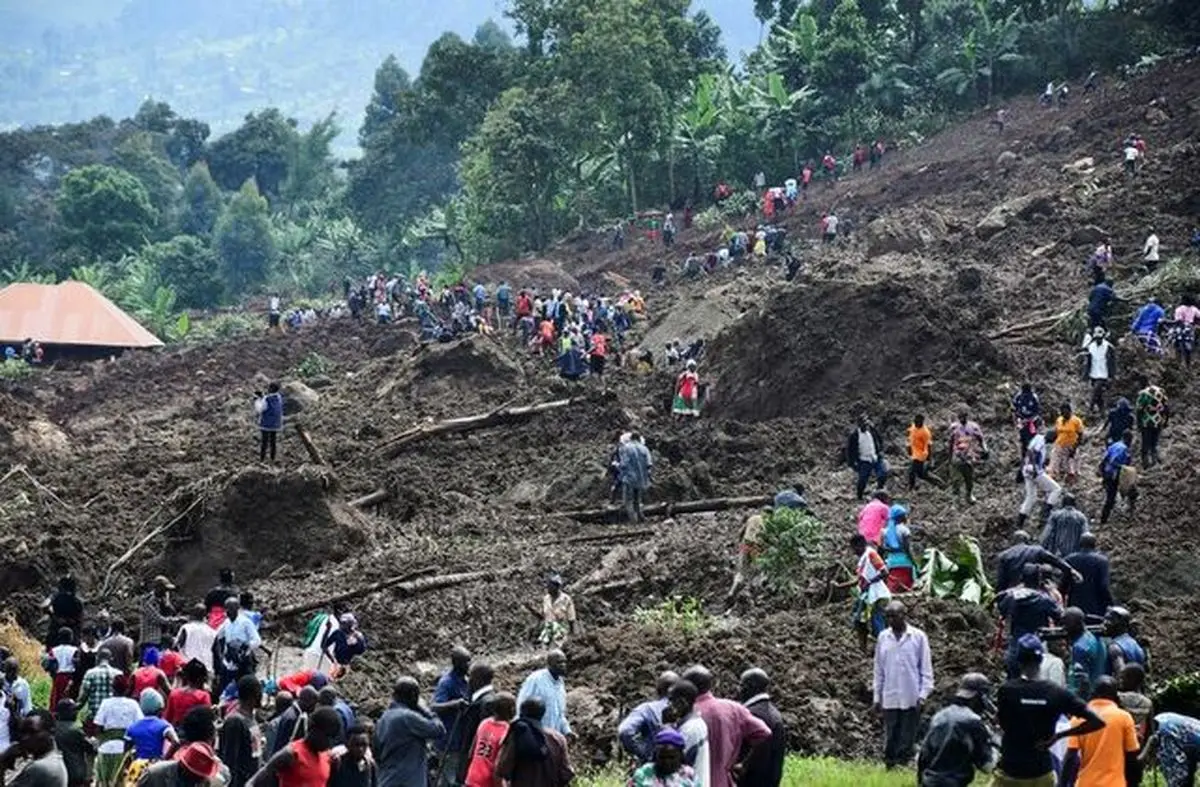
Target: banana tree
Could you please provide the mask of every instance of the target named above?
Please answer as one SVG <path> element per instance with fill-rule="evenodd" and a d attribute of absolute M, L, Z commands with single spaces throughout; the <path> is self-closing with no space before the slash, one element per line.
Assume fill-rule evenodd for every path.
<path fill-rule="evenodd" d="M 70 279 L 87 284 L 97 291 L 107 296 L 111 296 L 117 283 L 109 268 L 97 265 L 86 265 L 73 268 L 70 275 Z"/>
<path fill-rule="evenodd" d="M 965 37 L 959 51 L 959 65 L 946 69 L 937 76 L 938 83 L 951 89 L 962 97 L 973 84 L 976 88 L 976 95 L 983 104 L 989 104 L 995 91 L 997 75 L 999 66 L 1023 61 L 1025 57 L 1017 52 L 1023 26 L 1017 10 L 1002 19 L 994 19 L 985 0 L 975 0 L 975 24 Z"/>
<path fill-rule="evenodd" d="M 702 176 L 706 176 L 724 147 L 725 137 L 719 130 L 722 119 L 722 107 L 719 101 L 718 77 L 714 74 L 703 74 L 698 79 L 690 102 L 681 114 L 677 117 L 673 144 L 691 164 L 693 177 L 692 189 L 694 202 L 699 202 Z"/>
<path fill-rule="evenodd" d="M 781 156 L 790 151 L 792 171 L 799 171 L 801 142 L 807 135 L 809 117 L 816 103 L 817 92 L 808 85 L 791 92 L 785 86 L 783 76 L 777 73 L 771 73 L 752 81 L 748 108 L 765 132 L 765 136 L 775 144 L 777 154 Z"/>

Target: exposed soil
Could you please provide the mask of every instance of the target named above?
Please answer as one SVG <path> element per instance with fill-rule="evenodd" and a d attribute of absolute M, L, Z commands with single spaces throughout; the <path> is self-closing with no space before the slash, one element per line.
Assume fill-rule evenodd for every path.
<path fill-rule="evenodd" d="M 1119 290 L 1137 283 L 1136 252 L 1153 223 L 1169 258 L 1182 253 L 1200 198 L 1194 167 L 1200 115 L 1198 63 L 1179 60 L 1127 84 L 1111 84 L 1065 111 L 1041 112 L 1028 100 L 1010 108 L 1011 127 L 999 138 L 983 114 L 919 146 L 889 155 L 882 169 L 819 188 L 786 222 L 809 270 L 796 284 L 760 264 L 654 290 L 648 274 L 663 251 L 633 237 L 621 253 L 609 253 L 603 232 L 564 243 L 531 266 L 517 261 L 480 272 L 484 279 L 613 292 L 628 283 L 647 294 L 649 314 L 634 333 L 657 353 L 667 338 L 713 337 L 700 371 L 712 395 L 703 418 L 680 422 L 669 415 L 672 374 L 613 370 L 606 386 L 565 384 L 548 364 L 500 337 L 418 347 L 412 325 L 330 324 L 282 337 L 264 335 L 219 345 L 141 354 L 54 371 L 0 390 L 0 452 L 28 469 L 0 484 L 0 591 L 32 628 L 37 601 L 62 570 L 79 575 L 87 597 L 135 617 L 137 592 L 155 573 L 172 572 L 190 600 L 205 590 L 220 566 L 233 565 L 269 611 L 417 570 L 514 569 L 498 578 L 406 598 L 380 591 L 353 603 L 374 648 L 344 684 L 353 700 L 376 710 L 401 669 L 431 677 L 456 642 L 501 663 L 501 683 L 511 689 L 533 660 L 541 579 L 551 570 L 567 577 L 584 629 L 569 643 L 572 714 L 590 750 L 605 752 L 619 713 L 648 694 L 656 670 L 702 660 L 717 671 L 720 689 L 732 692 L 737 673 L 753 663 L 770 669 L 796 746 L 804 751 L 862 756 L 878 746 L 869 705 L 869 657 L 859 652 L 847 624 L 849 604 L 820 579 L 849 560 L 842 547 L 856 511 L 850 474 L 841 461 L 843 435 L 858 411 L 868 411 L 882 429 L 892 467 L 903 467 L 903 426 L 919 411 L 940 431 L 965 404 L 993 439 L 992 459 L 981 474 L 978 506 L 960 509 L 949 496 L 925 487 L 908 497 L 923 547 L 971 533 L 991 555 L 1009 539 L 1021 494 L 1012 482 L 1018 454 L 1007 405 L 1017 383 L 1032 379 L 1048 409 L 1061 400 L 1087 401 L 1073 356 L 1079 337 L 1055 330 L 988 338 L 1002 328 L 1081 305 L 1087 292 L 1079 230 L 1092 224 L 1113 235 Z M 1200 639 L 1200 583 L 1190 531 L 1200 499 L 1193 479 L 1200 454 L 1196 383 L 1173 359 L 1153 360 L 1123 339 L 1117 394 L 1133 396 L 1132 374 L 1143 370 L 1167 389 L 1176 416 L 1161 445 L 1166 464 L 1145 474 L 1141 511 L 1120 513 L 1098 533 L 1113 562 L 1116 595 L 1134 609 L 1153 652 L 1156 677 L 1192 668 Z M 827 552 L 800 598 L 766 596 L 725 615 L 741 512 L 676 517 L 637 539 L 610 525 L 583 525 L 548 512 L 604 505 L 608 452 L 620 431 L 643 431 L 656 459 L 653 501 L 764 493 L 799 476 L 829 528 Z M 292 430 L 284 432 L 279 466 L 259 465 L 249 397 L 269 379 L 297 382 L 297 367 L 315 352 L 335 364 L 296 413 L 329 463 L 314 468 Z M 932 636 L 940 695 L 967 669 L 996 670 L 991 615 L 958 602 L 913 599 L 913 621 Z M 385 441 L 420 423 L 575 396 L 572 407 L 493 429 L 420 441 L 388 460 Z M 639 625 L 632 614 L 669 596 L 698 597 L 713 617 L 709 630 L 694 635 Z M 1149 141 L 1148 165 L 1131 186 L 1120 173 L 1119 140 L 1136 129 Z M 819 212 L 832 205 L 856 228 L 832 249 L 813 239 Z M 145 535 L 179 517 L 113 577 L 109 598 L 96 599 L 110 564 Z M 994 235 L 975 228 L 996 206 L 1029 196 Z M 1086 512 L 1096 515 L 1103 495 L 1087 471 L 1075 490 Z M 675 255 L 716 245 L 716 232 L 683 231 Z M 376 508 L 356 512 L 346 502 L 381 488 L 392 496 Z M 301 620 L 276 625 L 273 638 L 294 645 Z M 1089 175 L 1065 174 L 1062 168 L 1088 155 L 1096 160 Z M 1096 433 L 1084 450 L 1083 467 L 1094 467 L 1103 440 Z M 1151 99 L 1166 98 L 1166 120 L 1146 121 Z"/>

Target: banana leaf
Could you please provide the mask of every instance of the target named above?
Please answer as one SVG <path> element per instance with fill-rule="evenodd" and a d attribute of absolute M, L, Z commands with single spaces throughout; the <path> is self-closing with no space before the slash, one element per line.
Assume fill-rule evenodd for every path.
<path fill-rule="evenodd" d="M 957 598 L 970 604 L 983 605 L 991 600 L 993 592 L 985 573 L 982 555 L 978 543 L 970 537 L 958 536 L 946 549 L 928 548 L 924 555 L 924 562 L 918 582 L 918 589 L 939 598 Z"/>

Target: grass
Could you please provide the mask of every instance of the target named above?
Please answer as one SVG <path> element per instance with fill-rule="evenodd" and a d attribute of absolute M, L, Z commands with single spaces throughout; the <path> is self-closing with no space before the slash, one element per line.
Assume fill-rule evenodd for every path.
<path fill-rule="evenodd" d="M 916 776 L 909 770 L 886 771 L 881 764 L 866 762 L 837 760 L 832 758 L 807 758 L 794 755 L 788 757 L 781 787 L 912 787 Z M 626 781 L 622 771 L 617 766 L 602 771 L 582 774 L 572 782 L 573 787 L 624 787 Z"/>
<path fill-rule="evenodd" d="M 659 627 L 665 629 L 676 630 L 686 634 L 702 633 L 712 628 L 715 621 L 704 611 L 702 602 L 694 597 L 685 597 L 673 596 L 664 600 L 656 606 L 649 608 L 638 607 L 633 614 L 634 620 L 642 625 Z"/>
<path fill-rule="evenodd" d="M 29 681 L 33 702 L 36 707 L 47 708 L 51 690 L 51 678 L 41 667 L 41 658 L 44 650 L 41 644 L 27 633 L 16 621 L 11 614 L 0 616 L 0 644 L 9 649 L 13 656 L 18 659 L 20 666 L 20 674 Z"/>

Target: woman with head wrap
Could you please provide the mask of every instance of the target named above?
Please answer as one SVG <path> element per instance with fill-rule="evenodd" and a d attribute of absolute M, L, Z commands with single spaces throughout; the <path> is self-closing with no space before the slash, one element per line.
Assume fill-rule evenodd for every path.
<path fill-rule="evenodd" d="M 168 747 L 178 746 L 180 740 L 172 726 L 161 717 L 165 706 L 162 695 L 153 688 L 146 688 L 139 693 L 139 703 L 143 718 L 129 727 L 125 732 L 126 750 L 132 749 L 134 760 L 154 761 L 162 758 Z"/>
<path fill-rule="evenodd" d="M 160 695 L 165 697 L 170 692 L 170 684 L 166 675 L 159 666 L 160 658 L 160 651 L 155 647 L 148 647 L 143 654 L 141 666 L 133 672 L 132 678 L 133 684 L 133 695 L 140 697 L 145 689 L 155 689 Z"/>
<path fill-rule="evenodd" d="M 911 546 L 911 532 L 907 524 L 908 518 L 908 510 L 904 505 L 895 504 L 890 507 L 887 523 L 882 535 L 882 549 L 888 569 L 887 583 L 888 589 L 894 593 L 907 592 L 914 587 L 916 575 L 916 563 Z"/>
<path fill-rule="evenodd" d="M 630 777 L 627 787 L 701 787 L 692 768 L 684 764 L 684 736 L 677 730 L 666 726 L 654 736 L 655 754 L 654 761 L 640 766 Z"/>

